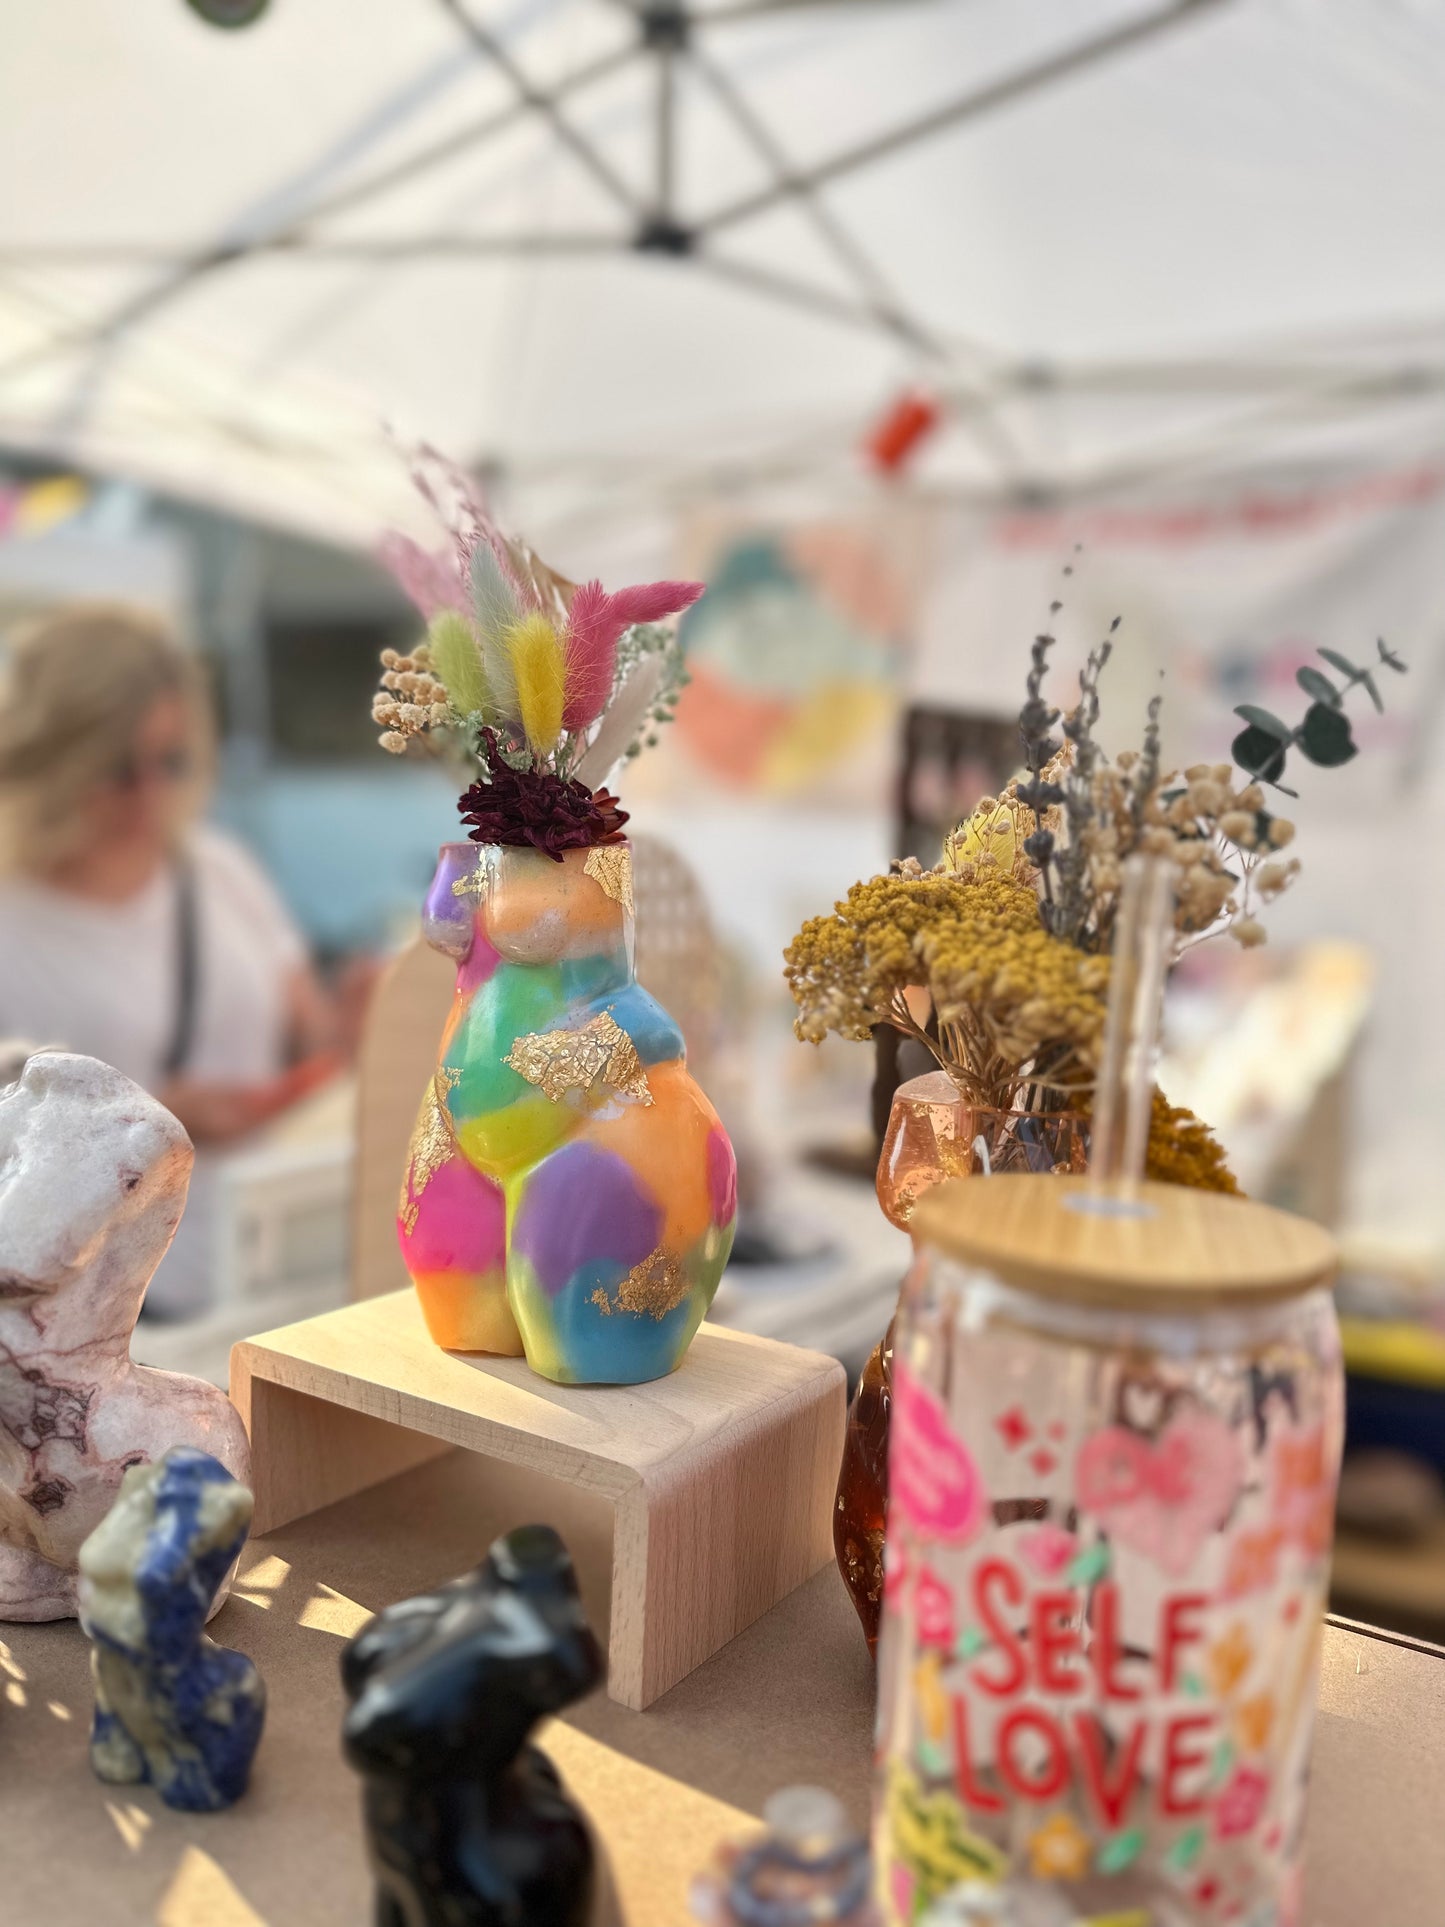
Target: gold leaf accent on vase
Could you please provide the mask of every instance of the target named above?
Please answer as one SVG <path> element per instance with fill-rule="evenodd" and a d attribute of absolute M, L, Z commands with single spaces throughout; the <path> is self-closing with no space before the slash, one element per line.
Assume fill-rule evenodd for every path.
<path fill-rule="evenodd" d="M 602 845 L 590 850 L 583 866 L 584 873 L 595 881 L 607 897 L 620 905 L 629 916 L 635 911 L 631 850 L 624 845 Z"/>
<path fill-rule="evenodd" d="M 620 1309 L 640 1313 L 646 1312 L 659 1321 L 680 1304 L 687 1293 L 688 1287 L 680 1266 L 665 1250 L 659 1248 L 626 1275 L 618 1288 L 617 1302 Z"/>
<path fill-rule="evenodd" d="M 589 1301 L 604 1315 L 609 1316 L 618 1311 L 649 1315 L 659 1322 L 687 1297 L 689 1286 L 680 1266 L 664 1248 L 658 1247 L 619 1282 L 615 1303 L 601 1286 L 592 1293 Z"/>
<path fill-rule="evenodd" d="M 465 875 L 454 880 L 451 886 L 451 892 L 454 897 L 461 898 L 470 896 L 480 900 L 485 895 L 487 887 L 487 875 L 485 863 L 479 859 L 474 868 Z"/>
<path fill-rule="evenodd" d="M 606 1010 L 596 1015 L 580 1028 L 529 1034 L 517 1039 L 504 1061 L 554 1103 L 573 1091 L 588 1091 L 599 1079 L 620 1093 L 647 1105 L 654 1103 L 646 1075 L 633 1041 Z"/>
<path fill-rule="evenodd" d="M 440 1067 L 429 1084 L 425 1101 L 411 1140 L 409 1161 L 397 1213 L 407 1236 L 415 1232 L 420 1200 L 432 1178 L 452 1154 L 455 1147 L 452 1121 L 446 1099 L 460 1080 L 461 1071 L 448 1067 Z"/>

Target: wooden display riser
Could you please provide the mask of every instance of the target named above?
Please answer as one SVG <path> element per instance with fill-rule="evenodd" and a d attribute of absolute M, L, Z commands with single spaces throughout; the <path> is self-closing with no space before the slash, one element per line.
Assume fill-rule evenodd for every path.
<path fill-rule="evenodd" d="M 232 1353 L 231 1393 L 251 1436 L 258 1537 L 460 1446 L 502 1468 L 521 1468 L 603 1497 L 613 1512 L 608 1693 L 626 1707 L 644 1708 L 832 1559 L 831 1509 L 841 1451 L 846 1394 L 841 1366 L 822 1355 L 704 1324 L 677 1373 L 637 1387 L 560 1387 L 532 1373 L 523 1360 L 444 1353 L 432 1343 L 410 1290 L 360 1302 L 241 1342 Z"/>

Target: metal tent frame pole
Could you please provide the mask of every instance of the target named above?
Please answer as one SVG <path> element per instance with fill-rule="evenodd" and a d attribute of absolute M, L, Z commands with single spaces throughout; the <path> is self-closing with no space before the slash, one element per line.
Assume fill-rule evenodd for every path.
<path fill-rule="evenodd" d="M 685 0 L 647 0 L 620 8 L 635 24 L 635 37 L 544 87 L 533 82 L 504 40 L 458 0 L 436 0 L 471 45 L 506 78 L 515 99 L 497 111 L 256 233 L 200 250 L 171 254 L 116 240 L 60 249 L 0 245 L 0 269 L 61 263 L 155 265 L 161 277 L 83 325 L 63 327 L 0 364 L 0 380 L 51 358 L 112 345 L 199 282 L 276 254 L 390 263 L 403 259 L 652 253 L 692 260 L 707 273 L 805 312 L 883 333 L 916 354 L 935 360 L 959 354 L 965 344 L 945 341 L 910 313 L 842 219 L 821 198 L 827 185 L 1127 52 L 1231 0 L 1171 0 L 1140 18 L 1090 37 L 802 169 L 792 165 L 781 142 L 703 44 L 705 35 L 746 22 L 829 6 L 896 6 L 901 0 L 730 0 L 709 9 Z M 475 236 L 443 233 L 372 242 L 327 235 L 320 226 L 493 141 L 530 117 L 539 120 L 616 207 L 625 224 L 613 232 Z M 677 157 L 683 132 L 676 78 L 685 68 L 695 71 L 746 138 L 771 177 L 765 189 L 686 221 L 676 207 Z M 653 193 L 641 200 L 565 107 L 580 92 L 642 60 L 655 62 Z M 715 237 L 787 202 L 797 202 L 854 286 L 854 299 L 804 277 L 764 269 L 717 251 Z"/>

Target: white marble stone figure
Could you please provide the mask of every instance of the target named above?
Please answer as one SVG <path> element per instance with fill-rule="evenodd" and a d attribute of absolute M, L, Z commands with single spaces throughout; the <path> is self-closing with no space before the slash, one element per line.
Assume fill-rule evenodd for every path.
<path fill-rule="evenodd" d="M 0 1089 L 0 1620 L 36 1621 L 75 1616 L 78 1548 L 108 1512 L 127 1467 L 157 1459 L 172 1445 L 193 1445 L 213 1455 L 238 1481 L 249 1484 L 249 1445 L 239 1416 L 224 1394 L 206 1381 L 138 1366 L 129 1358 L 132 1333 L 146 1288 L 181 1219 L 194 1154 L 185 1130 L 165 1108 L 123 1075 L 92 1058 L 47 1052 L 29 1058 L 18 1082 Z"/>

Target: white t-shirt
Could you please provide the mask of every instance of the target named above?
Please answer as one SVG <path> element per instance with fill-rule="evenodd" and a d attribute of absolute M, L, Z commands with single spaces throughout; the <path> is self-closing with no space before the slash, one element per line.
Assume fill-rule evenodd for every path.
<path fill-rule="evenodd" d="M 150 1090 L 163 1082 L 162 1062 L 174 1036 L 179 990 L 177 874 L 169 867 L 124 903 L 105 903 L 66 893 L 25 877 L 0 878 L 0 1034 L 101 1058 Z M 243 1082 L 267 1078 L 283 1068 L 288 980 L 305 958 L 305 945 L 274 888 L 251 856 L 236 842 L 211 827 L 200 827 L 189 842 L 197 927 L 195 1018 L 184 1074 L 198 1079 Z M 197 1155 L 185 1217 L 147 1298 L 160 1311 L 200 1310 L 211 1298 L 213 1222 L 217 1153 Z"/>

